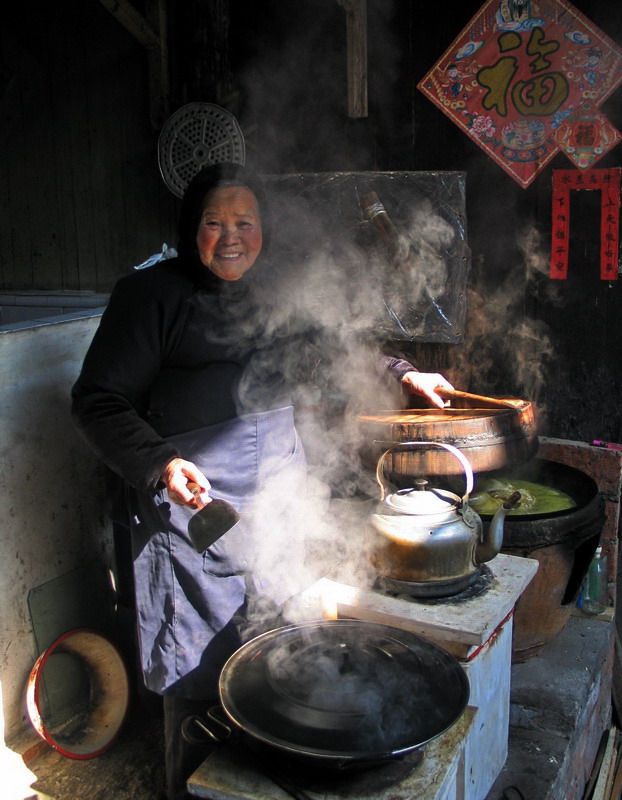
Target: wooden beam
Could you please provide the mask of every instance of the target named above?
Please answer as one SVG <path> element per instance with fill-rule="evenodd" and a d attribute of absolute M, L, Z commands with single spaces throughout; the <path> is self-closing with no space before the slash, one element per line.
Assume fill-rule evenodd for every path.
<path fill-rule="evenodd" d="M 367 0 L 336 0 L 346 11 L 347 61 L 348 97 L 348 113 L 351 118 L 363 118 L 368 116 L 367 52 Z"/>
<path fill-rule="evenodd" d="M 166 0 L 146 0 L 146 18 L 141 15 L 129 0 L 98 0 L 147 51 L 149 66 L 149 103 L 151 124 L 156 129 L 161 128 L 168 115 L 170 106 L 169 61 L 167 27 Z"/>
<path fill-rule="evenodd" d="M 612 781 L 610 782 L 611 773 L 615 774 L 615 767 L 618 747 L 619 743 L 616 728 L 612 727 L 609 732 L 609 736 L 602 761 L 599 768 L 598 777 L 591 796 L 593 800 L 611 800 L 610 790 Z"/>
<path fill-rule="evenodd" d="M 148 50 L 158 50 L 160 47 L 160 39 L 158 35 L 151 27 L 146 20 L 135 8 L 129 0 L 100 0 L 102 5 Z"/>

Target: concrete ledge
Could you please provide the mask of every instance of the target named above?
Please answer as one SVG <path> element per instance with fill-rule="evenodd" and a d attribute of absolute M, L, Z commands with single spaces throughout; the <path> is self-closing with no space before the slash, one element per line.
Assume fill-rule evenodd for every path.
<path fill-rule="evenodd" d="M 508 787 L 517 787 L 528 800 L 580 800 L 591 772 L 603 731 L 609 727 L 611 718 L 611 695 L 614 643 L 614 623 L 589 618 L 572 617 L 563 632 L 535 657 L 521 664 L 513 664 L 511 679 L 509 753 L 505 766 L 487 796 L 487 800 L 500 800 Z"/>
<path fill-rule="evenodd" d="M 536 728 L 559 735 L 572 735 L 583 712 L 589 706 L 594 707 L 594 688 L 599 696 L 603 692 L 611 693 L 613 642 L 613 632 L 610 624 L 584 617 L 571 619 L 561 635 L 547 645 L 539 656 L 512 667 L 511 704 L 511 724 L 519 727 Z"/>
<path fill-rule="evenodd" d="M 565 739 L 544 732 L 518 728 L 511 729 L 509 753 L 505 766 L 489 793 L 486 800 L 502 800 L 505 791 L 511 787 L 518 788 L 526 800 L 544 800 L 549 797 L 548 791 L 556 780 L 560 765 L 564 760 L 567 743 Z"/>

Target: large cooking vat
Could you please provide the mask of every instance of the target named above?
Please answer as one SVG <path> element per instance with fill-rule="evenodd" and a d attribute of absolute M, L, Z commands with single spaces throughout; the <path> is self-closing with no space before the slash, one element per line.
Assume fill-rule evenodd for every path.
<path fill-rule="evenodd" d="M 562 463 L 536 458 L 524 464 L 486 475 L 509 481 L 516 479 L 529 481 L 560 490 L 571 497 L 577 505 L 573 508 L 546 514 L 508 515 L 505 520 L 504 537 L 501 552 L 534 559 L 539 562 L 538 572 L 517 603 L 514 620 L 513 661 L 522 662 L 535 655 L 564 629 L 575 605 L 582 582 L 599 541 L 604 520 L 603 499 L 594 480 L 582 471 Z M 485 527 L 493 520 L 490 515 L 481 514 Z"/>

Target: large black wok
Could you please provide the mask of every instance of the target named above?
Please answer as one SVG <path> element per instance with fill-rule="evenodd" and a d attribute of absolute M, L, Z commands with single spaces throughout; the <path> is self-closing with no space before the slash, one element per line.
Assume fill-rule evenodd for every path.
<path fill-rule="evenodd" d="M 469 686 L 465 671 L 456 659 L 438 646 L 415 634 L 382 624 L 351 620 L 309 622 L 280 628 L 260 635 L 242 646 L 226 663 L 221 673 L 219 691 L 222 708 L 238 733 L 242 732 L 245 741 L 289 758 L 301 759 L 325 768 L 365 767 L 410 753 L 444 732 L 459 719 L 468 702 Z"/>

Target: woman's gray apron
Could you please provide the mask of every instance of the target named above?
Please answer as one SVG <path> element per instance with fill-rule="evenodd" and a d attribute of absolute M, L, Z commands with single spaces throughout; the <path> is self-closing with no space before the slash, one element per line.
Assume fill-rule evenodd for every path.
<path fill-rule="evenodd" d="M 218 676 L 225 660 L 242 643 L 240 625 L 247 619 L 249 594 L 266 599 L 268 607 L 281 604 L 301 587 L 304 564 L 304 535 L 298 510 L 304 487 L 305 462 L 303 450 L 294 426 L 293 409 L 288 407 L 245 416 L 168 438 L 179 448 L 182 457 L 198 465 L 211 483 L 210 495 L 229 501 L 240 513 L 241 520 L 202 555 L 195 551 L 188 535 L 188 522 L 195 510 L 170 503 L 165 489 L 153 495 L 131 491 L 129 497 L 140 653 L 146 686 L 157 693 L 197 697 L 215 697 Z"/>

